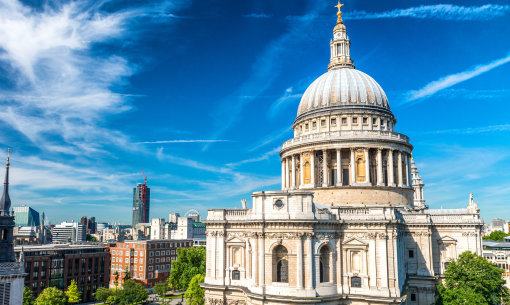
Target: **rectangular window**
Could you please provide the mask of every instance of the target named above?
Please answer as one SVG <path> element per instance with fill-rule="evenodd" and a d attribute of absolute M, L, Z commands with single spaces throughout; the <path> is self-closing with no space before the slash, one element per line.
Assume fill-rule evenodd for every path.
<path fill-rule="evenodd" d="M 341 121 L 343 125 L 346 125 L 347 123 L 347 118 L 342 118 Z"/>
<path fill-rule="evenodd" d="M 352 118 L 352 122 L 353 124 L 357 124 L 357 118 Z"/>
<path fill-rule="evenodd" d="M 363 124 L 368 124 L 368 118 L 364 117 L 363 120 Z"/>
<path fill-rule="evenodd" d="M 317 127 L 317 123 L 314 121 L 312 124 L 312 128 L 315 129 Z M 180 245 L 179 246 L 180 248 Z"/>
<path fill-rule="evenodd" d="M 414 250 L 409 250 L 408 252 L 409 258 L 414 258 Z"/>
<path fill-rule="evenodd" d="M 411 301 L 414 302 L 416 301 L 416 295 L 417 294 L 413 293 L 411 295 Z"/>
<path fill-rule="evenodd" d="M 332 126 L 336 126 L 336 118 L 332 118 L 331 120 L 331 124 Z"/>
<path fill-rule="evenodd" d="M 326 120 L 321 120 L 321 125 L 322 127 L 326 126 Z"/>
<path fill-rule="evenodd" d="M 377 125 L 377 118 L 373 118 L 372 120 L 372 124 L 375 125 Z"/>

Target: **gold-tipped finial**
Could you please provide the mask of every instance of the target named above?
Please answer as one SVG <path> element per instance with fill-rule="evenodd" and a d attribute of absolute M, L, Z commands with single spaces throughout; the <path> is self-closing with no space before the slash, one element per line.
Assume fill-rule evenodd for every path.
<path fill-rule="evenodd" d="M 341 8 L 345 5 L 343 4 L 339 1 L 338 0 L 338 4 L 334 7 L 338 8 L 337 17 L 338 15 L 337 24 L 339 24 L 343 23 L 342 17 L 342 13 Z"/>

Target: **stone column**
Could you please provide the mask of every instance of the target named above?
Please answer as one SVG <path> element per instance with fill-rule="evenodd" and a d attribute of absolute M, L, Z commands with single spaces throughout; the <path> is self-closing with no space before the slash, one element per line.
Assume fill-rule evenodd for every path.
<path fill-rule="evenodd" d="M 285 159 L 282 159 L 281 164 L 282 162 L 282 170 L 281 175 L 282 183 L 281 181 L 282 185 L 282 190 L 285 190 L 286 188 L 286 181 L 285 177 L 286 169 L 286 163 Z"/>
<path fill-rule="evenodd" d="M 230 275 L 231 259 L 231 251 L 232 249 L 228 247 L 226 247 L 226 263 L 224 268 L 225 270 L 225 277 L 224 282 L 225 280 L 225 285 L 230 285 L 230 281 L 231 279 Z"/>
<path fill-rule="evenodd" d="M 315 187 L 316 183 L 315 178 L 315 151 L 312 150 L 311 153 L 311 161 L 310 159 L 311 165 L 310 163 L 311 169 L 311 182 L 313 187 Z"/>
<path fill-rule="evenodd" d="M 327 156 L 328 158 L 327 150 L 323 150 L 323 182 L 322 187 L 326 187 L 329 185 L 328 180 L 328 161 Z"/>
<path fill-rule="evenodd" d="M 388 185 L 391 186 L 395 186 L 394 175 L 394 170 L 393 153 L 393 149 L 390 149 L 388 152 L 388 168 L 389 166 L 388 173 Z"/>
<path fill-rule="evenodd" d="M 257 271 L 257 258 L 258 248 L 257 244 L 258 242 L 256 233 L 255 233 L 253 234 L 252 235 L 252 266 L 251 264 L 252 269 L 251 273 L 252 279 L 254 285 L 257 286 L 257 275 L 256 277 Z"/>
<path fill-rule="evenodd" d="M 386 233 L 383 233 L 379 234 L 381 248 L 380 252 L 380 256 L 382 260 L 381 264 L 382 268 L 380 273 L 381 281 L 381 287 L 388 287 L 388 261 L 387 240 L 387 235 Z"/>
<path fill-rule="evenodd" d="M 384 186 L 383 169 L 383 165 L 382 150 L 380 147 L 377 151 L 377 185 L 380 186 Z"/>
<path fill-rule="evenodd" d="M 369 282 L 369 287 L 374 289 L 377 285 L 376 256 L 376 243 L 375 234 L 369 234 L 369 239 L 370 237 L 369 244 L 369 277 L 370 275 Z"/>
<path fill-rule="evenodd" d="M 297 273 L 297 288 L 302 290 L 303 286 L 303 249 L 302 234 L 298 232 L 297 241 L 297 269 L 296 267 Z"/>
<path fill-rule="evenodd" d="M 354 148 L 351 148 L 350 163 L 350 176 L 351 182 L 350 180 L 350 185 L 354 185 L 356 182 L 356 176 L 355 159 L 355 155 L 354 157 L 355 152 Z"/>
<path fill-rule="evenodd" d="M 370 159 L 369 148 L 366 148 L 364 152 L 365 156 L 366 163 L 365 164 L 365 176 L 366 180 L 365 181 L 366 183 L 370 183 Z"/>
<path fill-rule="evenodd" d="M 265 242 L 263 233 L 259 233 L 259 235 L 260 235 L 258 240 L 259 244 L 258 248 L 259 254 L 259 264 L 258 266 L 259 272 L 258 276 L 259 280 L 259 285 L 260 287 L 264 287 L 265 283 L 265 261 L 264 263 L 265 257 L 265 247 L 264 242 Z"/>
<path fill-rule="evenodd" d="M 304 184 L 304 169 L 303 171 L 304 167 L 303 168 L 304 164 L 303 159 L 303 155 L 301 152 L 299 156 L 300 160 L 300 179 L 299 183 L 298 183 L 300 187 Z"/>
<path fill-rule="evenodd" d="M 291 186 L 290 180 L 290 176 L 289 169 L 290 171 L 289 162 L 289 158 L 287 157 L 285 158 L 286 166 L 286 172 L 285 170 L 286 178 L 286 189 L 289 189 Z"/>
<path fill-rule="evenodd" d="M 224 285 L 225 275 L 225 267 L 226 269 L 225 262 L 225 246 L 224 239 L 225 233 L 220 231 L 218 234 L 217 244 L 218 248 L 219 264 L 218 269 L 219 273 L 218 278 L 222 280 L 221 281 L 222 285 Z"/>
<path fill-rule="evenodd" d="M 291 185 L 292 183 L 291 188 L 294 189 L 296 188 L 296 176 L 295 155 L 292 155 L 291 162 L 292 162 L 291 171 L 292 169 Z"/>
<path fill-rule="evenodd" d="M 337 169 L 336 176 L 337 174 L 336 180 L 336 184 L 337 186 L 341 186 L 342 184 L 342 175 L 341 156 L 341 149 L 337 149 L 336 152 L 336 156 L 337 160 L 336 161 Z"/>
<path fill-rule="evenodd" d="M 217 232 L 211 232 L 210 234 L 212 242 L 211 249 L 212 256 L 211 261 L 212 264 L 211 269 L 211 277 L 214 279 L 216 279 L 217 272 L 216 269 L 216 263 L 217 255 L 216 257 L 217 249 L 217 236 L 216 238 Z"/>
<path fill-rule="evenodd" d="M 407 186 L 411 186 L 412 185 L 411 170 L 411 163 L 410 158 L 411 158 L 409 154 L 406 154 L 406 164 Z"/>
<path fill-rule="evenodd" d="M 248 239 L 247 238 L 245 242 L 245 246 L 244 265 L 244 273 L 245 273 L 244 277 L 245 279 L 249 278 L 250 269 L 249 260 L 250 255 L 249 250 L 249 243 Z"/>
<path fill-rule="evenodd" d="M 398 161 L 397 159 L 398 165 L 397 163 L 398 167 L 398 186 L 401 187 L 403 186 L 403 182 L 402 167 L 402 152 L 400 151 L 398 151 Z"/>
<path fill-rule="evenodd" d="M 308 254 L 307 255 L 307 270 L 306 274 L 307 274 L 306 288 L 309 289 L 313 289 L 313 276 L 314 278 L 313 269 L 313 242 L 312 244 L 313 233 L 307 233 L 306 235 L 307 249 Z"/>

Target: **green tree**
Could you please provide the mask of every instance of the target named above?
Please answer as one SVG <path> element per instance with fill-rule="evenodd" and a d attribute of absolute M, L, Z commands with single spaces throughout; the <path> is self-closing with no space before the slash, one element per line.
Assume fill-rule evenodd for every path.
<path fill-rule="evenodd" d="M 110 305 L 117 304 L 121 301 L 120 300 L 119 297 L 115 295 L 111 295 L 109 296 L 108 296 L 105 302 L 107 304 L 112 304 Z"/>
<path fill-rule="evenodd" d="M 156 285 L 154 287 L 154 292 L 159 295 L 159 297 L 163 300 L 163 304 L 167 303 L 165 301 L 166 294 L 168 290 L 168 285 L 165 281 L 164 283 L 156 283 Z"/>
<path fill-rule="evenodd" d="M 182 291 L 186 291 L 192 278 L 198 274 L 205 275 L 206 251 L 202 245 L 201 247 L 183 248 L 178 249 L 178 255 L 176 260 L 172 264 L 170 276 L 168 279 L 169 286 Z"/>
<path fill-rule="evenodd" d="M 90 234 L 87 234 L 86 236 L 86 240 L 90 242 L 96 242 L 98 241 L 95 237 Z"/>
<path fill-rule="evenodd" d="M 196 274 L 191 280 L 184 296 L 188 305 L 204 305 L 204 290 L 200 285 L 200 283 L 204 282 L 204 275 L 200 274 Z"/>
<path fill-rule="evenodd" d="M 54 287 L 48 287 L 41 292 L 37 298 L 35 302 L 35 305 L 65 305 L 67 302 L 65 295 L 63 292 Z"/>
<path fill-rule="evenodd" d="M 107 297 L 114 295 L 114 292 L 110 289 L 104 287 L 100 287 L 95 291 L 94 296 L 96 301 L 107 302 L 105 301 L 109 298 Z"/>
<path fill-rule="evenodd" d="M 503 241 L 503 238 L 509 236 L 510 236 L 510 234 L 505 233 L 501 231 L 492 231 L 489 235 L 483 236 L 483 240 L 501 241 Z"/>
<path fill-rule="evenodd" d="M 136 304 L 140 304 L 145 303 L 149 293 L 141 284 L 134 281 L 129 278 L 125 283 L 124 281 L 123 289 L 119 292 L 118 296 L 120 305 Z"/>
<path fill-rule="evenodd" d="M 508 289 L 504 286 L 505 282 L 502 278 L 503 270 L 492 264 L 482 257 L 468 251 L 460 255 L 458 259 L 451 262 L 446 269 L 444 283 L 440 283 L 437 288 L 437 298 L 436 305 L 485 305 L 510 304 L 509 293 Z"/>
<path fill-rule="evenodd" d="M 119 272 L 117 271 L 115 271 L 114 276 L 114 285 L 115 289 L 117 289 L 119 284 Z"/>
<path fill-rule="evenodd" d="M 126 281 L 130 279 L 131 279 L 131 272 L 130 272 L 128 267 L 126 266 L 124 275 L 123 280 Z"/>
<path fill-rule="evenodd" d="M 23 305 L 34 305 L 35 301 L 35 299 L 32 292 L 29 288 L 25 286 L 23 292 Z"/>
<path fill-rule="evenodd" d="M 68 302 L 72 304 L 77 303 L 79 303 L 81 300 L 81 295 L 78 289 L 77 284 L 73 279 L 65 292 L 65 293 L 68 299 Z"/>

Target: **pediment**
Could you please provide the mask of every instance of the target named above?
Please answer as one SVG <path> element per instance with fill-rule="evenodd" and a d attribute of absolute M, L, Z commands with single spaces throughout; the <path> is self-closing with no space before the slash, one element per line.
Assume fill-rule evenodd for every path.
<path fill-rule="evenodd" d="M 364 247 L 368 245 L 367 243 L 355 237 L 353 237 L 343 242 L 343 245 L 346 246 L 362 246 Z"/>
<path fill-rule="evenodd" d="M 245 243 L 244 241 L 237 237 L 233 237 L 230 239 L 226 241 L 229 243 Z"/>
<path fill-rule="evenodd" d="M 447 235 L 443 237 L 439 239 L 438 238 L 438 242 L 443 243 L 456 243 L 457 241 L 457 240 Z"/>

